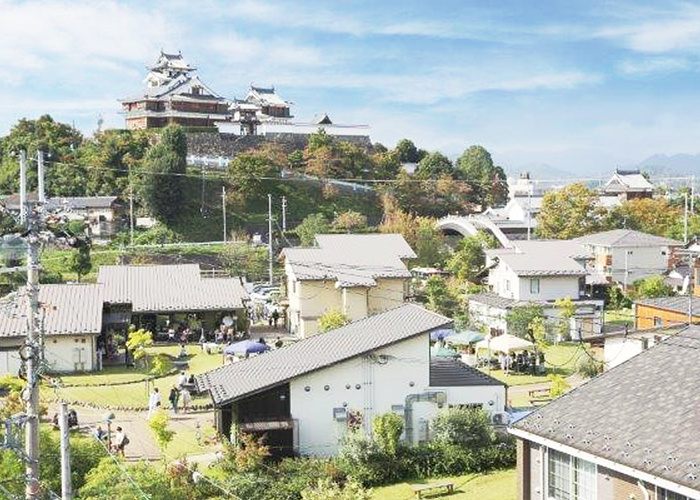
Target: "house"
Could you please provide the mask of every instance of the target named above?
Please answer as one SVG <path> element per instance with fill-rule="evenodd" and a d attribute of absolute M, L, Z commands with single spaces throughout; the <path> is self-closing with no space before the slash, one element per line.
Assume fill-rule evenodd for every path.
<path fill-rule="evenodd" d="M 654 275 L 664 274 L 669 268 L 669 260 L 673 249 L 682 246 L 682 242 L 629 229 L 617 229 L 584 236 L 571 240 L 579 243 L 594 256 L 591 267 L 591 275 L 600 277 L 603 281 L 619 283 L 626 288 L 632 285 L 634 281 Z"/>
<path fill-rule="evenodd" d="M 405 304 L 331 331 L 313 336 L 265 354 L 222 367 L 196 377 L 197 390 L 209 392 L 215 407 L 215 425 L 221 434 L 228 436 L 235 430 L 266 435 L 270 448 L 282 455 L 334 455 L 351 427 L 362 425 L 367 434 L 371 432 L 373 416 L 394 411 L 404 418 L 404 440 L 411 444 L 431 438 L 430 422 L 442 407 L 465 406 L 481 407 L 493 415 L 503 411 L 506 400 L 506 388 L 504 384 L 458 361 L 431 358 L 429 352 L 431 331 L 451 327 L 451 320 L 414 304 Z"/>
<path fill-rule="evenodd" d="M 225 316 L 238 320 L 238 330 L 245 330 L 247 321 L 246 304 L 248 296 L 239 278 L 203 278 L 198 264 L 179 265 L 150 265 L 100 266 L 97 280 L 104 288 L 105 328 L 123 329 L 131 324 L 148 329 L 156 335 L 165 331 L 173 324 L 191 324 L 192 320 L 199 321 L 206 332 L 218 328 Z"/>
<path fill-rule="evenodd" d="M 146 129 L 164 127 L 170 124 L 177 124 L 188 127 L 213 127 L 216 122 L 230 119 L 229 103 L 225 98 L 215 92 L 196 75 L 196 68 L 188 64 L 181 54 L 168 54 L 161 51 L 157 60 L 150 68 L 145 80 L 146 86 L 140 93 L 120 100 L 125 117 L 127 129 Z"/>
<path fill-rule="evenodd" d="M 648 329 L 636 330 L 627 328 L 604 334 L 604 351 L 605 369 L 611 369 L 618 365 L 623 363 L 652 346 L 657 344 L 668 337 L 676 334 L 681 330 L 685 328 L 685 324 L 668 327 L 656 327 Z"/>
<path fill-rule="evenodd" d="M 116 196 L 93 196 L 91 197 L 53 197 L 46 200 L 45 207 L 49 210 L 66 216 L 72 220 L 86 220 L 91 236 L 102 239 L 107 239 L 115 235 L 123 225 L 123 218 L 126 214 L 123 206 Z M 7 209 L 15 213 L 20 213 L 20 201 L 18 193 L 6 196 L 2 199 Z M 37 201 L 37 193 L 30 193 L 27 198 L 32 201 Z"/>
<path fill-rule="evenodd" d="M 416 255 L 400 234 L 316 235 L 317 248 L 285 248 L 282 253 L 285 263 L 289 304 L 290 331 L 303 339 L 318 332 L 317 320 L 328 310 L 339 310 L 353 321 L 393 308 L 405 302 L 412 275 L 405 264 L 405 260 L 416 258 Z"/>
<path fill-rule="evenodd" d="M 645 329 L 657 327 L 668 327 L 681 325 L 689 323 L 689 318 L 692 314 L 693 323 L 700 322 L 700 297 L 694 295 L 692 296 L 679 296 L 661 297 L 649 299 L 640 299 L 634 302 L 634 308 L 635 328 L 640 329 Z"/>
<path fill-rule="evenodd" d="M 508 313 L 518 307 L 539 306 L 549 324 L 560 324 L 564 319 L 562 310 L 554 301 L 539 301 L 529 300 L 521 301 L 504 297 L 491 293 L 481 293 L 468 296 L 468 305 L 470 322 L 476 327 L 485 327 L 493 337 L 505 333 L 513 333 L 508 331 L 507 318 Z M 603 300 L 574 300 L 575 311 L 573 316 L 568 319 L 569 327 L 568 326 L 569 336 L 574 339 L 585 339 L 598 336 L 602 333 L 604 304 Z M 557 329 L 552 335 L 559 334 L 561 330 Z"/>
<path fill-rule="evenodd" d="M 103 290 L 100 285 L 86 284 L 46 284 L 39 287 L 38 299 L 40 306 L 40 327 L 44 337 L 45 359 L 51 371 L 60 372 L 91 371 L 99 366 L 97 351 L 97 339 L 102 327 L 102 306 Z M 2 299 L 0 306 L 0 373 L 17 374 L 21 365 L 20 350 L 24 344 L 28 330 L 28 294 L 23 286 L 17 293 Z"/>
<path fill-rule="evenodd" d="M 638 169 L 630 170 L 626 170 L 616 169 L 614 174 L 602 189 L 602 195 L 615 195 L 624 200 L 628 200 L 652 197 L 654 186 L 642 175 Z"/>
<path fill-rule="evenodd" d="M 539 408 L 515 424 L 510 431 L 517 439 L 517 500 L 564 499 L 677 500 L 700 499 L 700 440 L 696 439 L 700 431 L 700 394 L 697 389 L 700 384 L 700 328 L 693 326 L 663 341 L 548 404 Z"/>

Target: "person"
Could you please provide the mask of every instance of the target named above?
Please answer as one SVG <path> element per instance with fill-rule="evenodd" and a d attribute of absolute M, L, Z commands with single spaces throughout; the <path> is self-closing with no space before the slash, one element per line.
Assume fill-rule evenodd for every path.
<path fill-rule="evenodd" d="M 107 438 L 107 435 L 106 430 L 105 432 L 99 424 L 93 431 L 93 436 L 99 441 L 101 441 Z"/>
<path fill-rule="evenodd" d="M 264 337 L 260 337 L 258 340 L 258 343 L 265 345 L 266 345 L 266 341 L 265 341 Z"/>
<path fill-rule="evenodd" d="M 73 409 L 71 409 L 68 413 L 67 419 L 68 423 L 68 427 L 70 428 L 78 426 L 78 421 L 77 412 Z"/>
<path fill-rule="evenodd" d="M 504 359 L 504 371 L 506 375 L 508 375 L 511 368 L 512 362 L 513 364 L 513 359 L 509 352 L 507 353 Z"/>
<path fill-rule="evenodd" d="M 283 346 L 283 342 L 280 336 L 277 336 L 276 340 L 274 344 L 275 348 L 279 349 L 280 348 Z"/>
<path fill-rule="evenodd" d="M 185 371 L 182 371 L 177 381 L 177 387 L 178 389 L 182 389 L 184 385 L 188 383 L 188 378 Z"/>
<path fill-rule="evenodd" d="M 168 330 L 167 335 L 168 333 L 168 341 L 170 342 L 174 342 L 175 340 L 175 331 L 171 324 Z"/>
<path fill-rule="evenodd" d="M 116 432 L 114 440 L 114 445 L 115 451 L 123 457 L 124 457 L 125 453 L 125 446 L 129 444 L 129 440 L 127 435 L 119 425 L 116 429 Z"/>
<path fill-rule="evenodd" d="M 225 332 L 225 327 L 223 324 L 220 329 L 216 331 L 216 336 L 215 340 L 217 344 L 224 342 Z"/>
<path fill-rule="evenodd" d="M 183 358 L 187 357 L 187 352 L 186 347 L 184 342 L 180 344 L 180 350 L 178 354 L 178 358 Z"/>
<path fill-rule="evenodd" d="M 188 389 L 183 387 L 181 390 L 182 402 L 182 409 L 183 413 L 187 413 L 189 409 L 189 407 L 191 403 L 191 397 L 190 393 Z"/>
<path fill-rule="evenodd" d="M 161 393 L 160 395 L 159 390 L 156 386 L 150 395 L 149 399 L 148 410 L 148 414 L 147 419 L 149 419 L 156 410 L 161 404 Z"/>
<path fill-rule="evenodd" d="M 174 415 L 177 415 L 178 411 L 178 408 L 179 392 L 176 386 L 172 386 L 169 396 L 169 400 L 172 406 Z"/>
<path fill-rule="evenodd" d="M 278 321 L 280 317 L 279 313 L 277 309 L 274 309 L 272 313 L 272 317 L 274 325 L 274 328 L 277 329 Z"/>

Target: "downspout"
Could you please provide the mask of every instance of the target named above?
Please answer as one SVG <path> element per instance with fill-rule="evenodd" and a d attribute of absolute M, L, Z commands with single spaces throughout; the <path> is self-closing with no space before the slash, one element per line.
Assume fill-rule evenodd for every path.
<path fill-rule="evenodd" d="M 638 486 L 642 492 L 642 493 L 644 496 L 644 500 L 649 500 L 650 498 L 650 496 L 648 490 L 644 487 L 644 483 L 640 480 L 638 480 L 637 483 Z"/>

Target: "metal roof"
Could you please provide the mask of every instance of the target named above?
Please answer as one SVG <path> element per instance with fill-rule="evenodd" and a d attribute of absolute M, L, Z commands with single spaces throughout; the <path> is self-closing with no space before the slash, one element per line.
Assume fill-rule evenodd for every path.
<path fill-rule="evenodd" d="M 46 284 L 39 287 L 39 302 L 41 307 L 45 335 L 95 334 L 99 334 L 102 326 L 103 294 L 103 289 L 101 285 L 88 284 Z M 26 288 L 22 287 L 18 293 L 4 298 L 0 303 L 0 337 L 13 337 L 26 336 L 28 327 L 27 316 L 28 298 Z"/>
<path fill-rule="evenodd" d="M 318 370 L 416 336 L 452 324 L 450 319 L 427 310 L 415 304 L 405 304 L 388 311 L 356 321 L 340 328 L 313 336 L 276 350 L 196 376 L 197 389 L 208 390 L 215 404 L 222 405 L 287 381 L 304 374 Z M 428 348 L 428 340 L 426 339 L 426 352 Z"/>
<path fill-rule="evenodd" d="M 560 253 L 553 247 L 548 252 L 546 246 L 539 251 L 534 251 L 527 253 L 519 253 L 499 252 L 497 256 L 499 260 L 510 268 L 519 276 L 583 276 L 588 274 L 585 268 L 574 259 L 565 254 Z"/>
<path fill-rule="evenodd" d="M 430 381 L 429 386 L 434 387 L 477 386 L 492 385 L 500 385 L 505 386 L 506 384 L 474 368 L 467 365 L 460 360 L 448 357 L 438 357 L 432 356 L 430 362 Z"/>
<path fill-rule="evenodd" d="M 635 304 L 648 306 L 669 311 L 686 314 L 688 313 L 689 299 L 687 295 L 686 296 L 680 295 L 682 296 L 672 296 L 647 299 L 642 299 L 635 301 Z M 692 296 L 692 308 L 695 312 L 694 315 L 700 313 L 700 297 Z"/>
<path fill-rule="evenodd" d="M 341 287 L 362 286 L 376 286 L 376 278 L 410 278 L 411 274 L 402 260 L 417 257 L 413 251 L 400 234 L 350 235 L 317 235 L 316 238 L 319 248 L 287 248 L 282 252 L 296 279 L 301 280 L 336 280 Z"/>
<path fill-rule="evenodd" d="M 700 411 L 700 369 L 700 328 L 693 326 L 637 355 L 567 394 L 540 408 L 513 426 L 517 429 L 538 436 L 696 490 L 700 490 L 700 476 L 698 472 L 700 452 Z"/>
<path fill-rule="evenodd" d="M 626 229 L 617 229 L 593 234 L 573 239 L 581 244 L 615 247 L 643 247 L 666 246 L 683 246 L 682 242 L 668 238 L 656 236 L 638 231 Z"/>
<path fill-rule="evenodd" d="M 189 311 L 222 310 L 238 309 L 244 307 L 243 302 L 248 299 L 248 294 L 243 287 L 239 278 L 202 278 L 198 264 L 178 265 L 118 266 L 100 266 L 97 282 L 104 284 L 104 301 L 108 303 L 123 304 L 132 304 L 132 312 Z"/>

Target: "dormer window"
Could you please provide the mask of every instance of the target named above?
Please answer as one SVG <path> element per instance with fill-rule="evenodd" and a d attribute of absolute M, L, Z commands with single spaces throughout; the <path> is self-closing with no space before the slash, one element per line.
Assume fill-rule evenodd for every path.
<path fill-rule="evenodd" d="M 192 89 L 192 95 L 200 95 L 201 89 L 201 87 L 199 86 L 193 86 Z"/>

